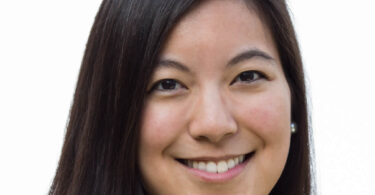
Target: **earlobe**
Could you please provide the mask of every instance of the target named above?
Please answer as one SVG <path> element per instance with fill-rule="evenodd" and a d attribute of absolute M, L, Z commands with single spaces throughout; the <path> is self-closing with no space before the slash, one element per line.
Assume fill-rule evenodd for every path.
<path fill-rule="evenodd" d="M 297 126 L 293 121 L 290 126 L 291 132 L 293 134 L 295 134 L 297 131 Z"/>

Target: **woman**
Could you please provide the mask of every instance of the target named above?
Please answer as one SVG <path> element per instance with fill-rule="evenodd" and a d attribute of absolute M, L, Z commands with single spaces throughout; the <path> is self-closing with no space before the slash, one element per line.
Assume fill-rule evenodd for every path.
<path fill-rule="evenodd" d="M 285 2 L 280 0 L 209 0 L 203 1 L 183 0 L 135 0 L 121 1 L 107 0 L 102 3 L 89 38 L 79 77 L 62 154 L 50 194 L 281 194 L 296 195 L 313 193 L 307 111 L 303 70 L 297 43 Z"/>

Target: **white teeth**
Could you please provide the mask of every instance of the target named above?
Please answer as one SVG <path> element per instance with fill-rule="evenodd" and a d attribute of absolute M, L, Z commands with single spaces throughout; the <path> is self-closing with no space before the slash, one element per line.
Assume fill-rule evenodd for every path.
<path fill-rule="evenodd" d="M 215 163 L 211 161 L 207 163 L 206 170 L 207 172 L 216 173 L 217 171 L 217 167 L 216 163 Z"/>
<path fill-rule="evenodd" d="M 217 165 L 217 172 L 220 173 L 226 172 L 228 169 L 228 167 L 227 162 L 223 161 L 220 161 Z"/>
<path fill-rule="evenodd" d="M 193 161 L 192 165 L 193 163 L 193 168 L 198 169 L 198 162 L 197 161 Z M 189 161 L 191 162 L 190 159 Z"/>
<path fill-rule="evenodd" d="M 233 159 L 229 159 L 227 162 L 228 168 L 229 169 L 233 168 L 235 165 L 235 163 Z"/>
<path fill-rule="evenodd" d="M 206 169 L 206 164 L 203 162 L 199 162 L 198 165 L 198 169 L 202 170 L 206 170 L 207 168 Z"/>
<path fill-rule="evenodd" d="M 242 163 L 244 159 L 244 156 L 242 154 L 239 158 L 239 163 Z"/>
<path fill-rule="evenodd" d="M 236 166 L 239 162 L 239 158 L 237 157 L 235 158 L 234 159 L 235 164 Z"/>
<path fill-rule="evenodd" d="M 244 161 L 244 155 L 242 155 L 237 157 L 225 160 L 222 160 L 218 162 L 208 161 L 193 161 L 189 160 L 187 161 L 187 165 L 191 168 L 197 169 L 208 172 L 213 173 L 223 173 L 233 168 Z"/>

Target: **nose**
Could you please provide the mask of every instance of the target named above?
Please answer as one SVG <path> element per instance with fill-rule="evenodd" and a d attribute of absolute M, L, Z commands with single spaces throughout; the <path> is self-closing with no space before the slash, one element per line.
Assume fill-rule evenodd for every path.
<path fill-rule="evenodd" d="M 215 91 L 211 90 L 201 94 L 195 102 L 193 109 L 192 119 L 189 125 L 189 132 L 192 137 L 197 140 L 203 140 L 208 141 L 212 143 L 218 143 L 236 133 L 238 128 L 236 122 L 228 108 L 228 105 L 223 95 L 220 94 L 220 90 Z"/>

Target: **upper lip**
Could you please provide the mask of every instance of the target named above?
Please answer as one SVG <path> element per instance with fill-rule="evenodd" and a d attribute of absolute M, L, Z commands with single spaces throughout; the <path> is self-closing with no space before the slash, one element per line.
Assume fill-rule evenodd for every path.
<path fill-rule="evenodd" d="M 215 155 L 210 156 L 206 155 L 208 156 L 191 157 L 183 158 L 177 158 L 180 159 L 186 160 L 199 161 L 214 161 L 227 160 L 233 158 L 238 157 L 242 155 L 247 155 L 253 152 L 247 152 L 249 153 L 238 154 L 230 155 L 214 156 Z"/>

